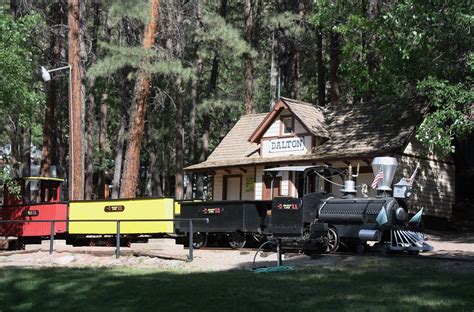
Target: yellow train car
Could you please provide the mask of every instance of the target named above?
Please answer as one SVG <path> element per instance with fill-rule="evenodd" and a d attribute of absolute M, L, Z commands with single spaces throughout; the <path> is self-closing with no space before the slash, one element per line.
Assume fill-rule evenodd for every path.
<path fill-rule="evenodd" d="M 85 201 L 71 201 L 69 204 L 69 220 L 124 220 L 163 219 L 173 219 L 175 214 L 175 207 L 173 198 L 148 198 L 146 199 L 129 199 L 107 200 Z M 120 223 L 120 234 L 152 234 L 165 233 L 170 234 L 174 232 L 174 227 L 173 222 L 141 222 L 125 221 Z M 116 233 L 116 222 L 77 222 L 71 221 L 69 224 L 69 234 L 96 234 L 103 235 Z"/>

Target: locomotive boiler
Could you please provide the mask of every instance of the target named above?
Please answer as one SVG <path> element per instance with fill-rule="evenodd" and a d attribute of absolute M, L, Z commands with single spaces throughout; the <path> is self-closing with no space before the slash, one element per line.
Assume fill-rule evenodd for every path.
<path fill-rule="evenodd" d="M 332 252 L 343 248 L 354 250 L 360 253 L 365 250 L 369 241 L 377 243 L 383 253 L 388 253 L 394 251 L 406 251 L 413 254 L 423 251 L 429 251 L 433 248 L 425 242 L 420 228 L 421 210 L 409 220 L 406 201 L 412 192 L 411 185 L 406 179 L 401 179 L 392 190 L 391 186 L 398 164 L 397 159 L 390 157 L 376 157 L 371 165 L 376 178 L 373 184 L 377 190 L 377 197 L 357 197 L 355 182 L 350 178 L 344 182 L 343 196 L 338 198 L 330 194 L 318 193 L 308 193 L 302 199 L 288 198 L 275 198 L 272 207 L 272 220 L 269 228 L 272 235 L 284 242 L 299 244 L 307 255 L 324 251 Z M 315 168 L 308 168 L 305 172 L 305 177 L 308 171 Z M 348 176 L 352 176 L 351 171 Z"/>

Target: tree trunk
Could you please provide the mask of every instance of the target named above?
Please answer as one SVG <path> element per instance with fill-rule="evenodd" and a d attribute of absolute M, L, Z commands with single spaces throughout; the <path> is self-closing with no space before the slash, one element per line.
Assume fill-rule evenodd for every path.
<path fill-rule="evenodd" d="M 68 169 L 68 162 L 67 157 L 69 144 L 68 139 L 64 134 L 63 129 L 67 128 L 68 118 L 68 104 L 61 106 L 57 106 L 61 109 L 56 111 L 56 116 L 57 124 L 55 128 L 55 140 L 53 143 L 53 160 L 52 162 L 56 164 L 56 170 L 58 178 L 66 178 Z M 64 103 L 57 102 L 60 105 Z"/>
<path fill-rule="evenodd" d="M 21 128 L 18 127 L 19 122 L 17 116 L 10 116 L 11 126 L 10 135 L 9 133 L 11 148 L 10 161 L 13 171 L 12 177 L 17 178 L 21 177 L 20 166 L 20 162 L 22 158 L 21 148 L 20 146 Z"/>
<path fill-rule="evenodd" d="M 119 198 L 120 185 L 121 175 L 123 156 L 124 145 L 125 139 L 125 130 L 127 121 L 124 115 L 120 120 L 119 130 L 117 135 L 116 142 L 115 156 L 114 167 L 114 174 L 112 184 L 112 198 L 115 199 Z"/>
<path fill-rule="evenodd" d="M 273 109 L 273 107 L 278 99 L 277 90 L 278 79 L 279 71 L 278 66 L 279 68 L 278 61 L 278 45 L 277 30 L 273 30 L 272 35 L 272 43 L 271 58 L 270 81 L 270 92 L 271 98 L 270 109 Z"/>
<path fill-rule="evenodd" d="M 209 144 L 210 122 L 210 118 L 209 114 L 205 114 L 204 113 L 202 122 L 203 124 L 203 130 L 201 152 L 200 158 L 200 162 L 202 162 L 206 160 L 208 156 Z M 198 173 L 197 178 L 197 180 L 196 185 L 197 183 L 196 192 L 196 198 L 200 198 L 205 200 L 204 196 L 204 173 Z"/>
<path fill-rule="evenodd" d="M 318 77 L 318 104 L 321 106 L 325 106 L 326 102 L 325 101 L 325 95 L 326 97 L 325 90 L 326 86 L 325 73 L 325 67 L 323 57 L 323 48 L 322 31 L 322 27 L 318 25 L 316 32 L 316 45 L 317 43 L 316 52 L 317 71 Z"/>
<path fill-rule="evenodd" d="M 158 165 L 157 156 L 155 150 L 151 150 L 149 155 L 150 157 L 150 162 L 151 184 L 151 192 L 152 196 L 155 196 L 162 197 L 163 195 L 161 184 L 161 182 L 160 173 L 158 169 Z"/>
<path fill-rule="evenodd" d="M 123 198 L 134 198 L 136 195 L 140 162 L 140 148 L 143 136 L 144 128 L 144 117 L 146 109 L 146 102 L 148 97 L 150 85 L 150 76 L 144 71 L 140 70 L 135 84 L 134 93 L 134 97 L 132 101 L 131 114 L 129 128 L 129 138 L 125 157 L 122 181 L 120 195 Z M 143 42 L 143 47 L 148 50 L 154 45 L 158 22 L 158 17 L 160 0 L 153 0 L 151 5 L 150 18 L 150 22 L 145 26 L 145 30 Z"/>
<path fill-rule="evenodd" d="M 69 169 L 69 200 L 81 200 L 84 196 L 84 170 L 83 153 L 82 117 L 82 104 L 83 100 L 81 92 L 81 68 L 79 52 L 80 48 L 79 37 L 79 0 L 68 0 L 69 47 L 68 55 L 69 63 L 72 67 L 71 74 L 71 109 L 69 153 L 70 160 Z"/>
<path fill-rule="evenodd" d="M 376 71 L 378 67 L 378 60 L 377 56 L 375 52 L 375 47 L 374 47 L 377 37 L 375 34 L 369 34 L 368 39 L 368 44 L 367 63 L 369 75 L 373 76 Z M 379 9 L 379 5 L 378 0 L 369 0 L 368 6 L 367 15 L 369 22 L 373 22 L 378 15 Z"/>
<path fill-rule="evenodd" d="M 15 18 L 16 18 L 18 9 L 18 5 L 17 0 L 10 0 L 10 5 L 9 10 L 11 15 Z"/>
<path fill-rule="evenodd" d="M 330 84 L 331 104 L 335 105 L 339 103 L 340 95 L 340 89 L 339 72 L 338 74 L 340 59 L 340 37 L 338 33 L 331 31 L 330 36 Z"/>
<path fill-rule="evenodd" d="M 289 82 L 290 97 L 295 99 L 299 98 L 299 88 L 300 69 L 299 71 L 300 63 L 300 53 L 299 48 L 294 45 L 293 46 L 293 51 L 292 55 L 293 55 L 291 62 L 291 70 Z"/>
<path fill-rule="evenodd" d="M 179 76 L 175 81 L 176 96 L 175 100 L 176 108 L 176 125 L 177 129 L 176 136 L 176 164 L 175 187 L 175 198 L 178 200 L 182 200 L 184 196 L 183 173 L 184 147 L 184 137 L 183 118 L 182 95 L 183 92 L 182 87 L 182 80 Z"/>
<path fill-rule="evenodd" d="M 245 59 L 245 75 L 246 85 L 245 108 L 245 115 L 253 113 L 253 61 L 250 53 L 246 53 L 244 57 Z M 253 45 L 252 39 L 253 23 L 252 8 L 252 4 L 251 0 L 244 0 L 244 10 L 245 38 L 247 43 L 251 48 Z"/>
<path fill-rule="evenodd" d="M 22 175 L 23 177 L 27 177 L 31 176 L 31 126 L 28 127 L 23 129 L 23 140 L 22 145 L 23 145 L 22 149 L 23 153 L 22 162 L 23 162 Z M 30 199 L 30 184 L 28 184 L 25 189 L 25 197 L 24 195 L 25 200 L 29 201 Z"/>
<path fill-rule="evenodd" d="M 106 90 L 102 94 L 100 106 L 99 127 L 99 150 L 101 157 L 101 163 L 102 165 L 104 160 L 104 156 L 109 150 L 107 139 L 107 133 L 108 111 L 108 94 Z M 106 185 L 105 180 L 105 174 L 103 169 L 100 169 L 98 177 L 98 185 L 99 189 L 98 195 L 100 199 L 105 198 L 105 189 Z"/>
<path fill-rule="evenodd" d="M 58 81 L 52 78 L 49 83 L 47 94 L 45 113 L 45 120 L 43 128 L 43 137 L 42 156 L 40 168 L 40 176 L 49 177 L 51 168 L 53 155 L 52 154 L 52 149 L 54 140 L 53 133 L 53 125 L 55 125 L 55 110 L 57 105 L 58 89 Z M 61 54 L 61 37 L 59 33 L 58 27 L 61 23 L 62 2 L 56 2 L 51 5 L 50 13 L 52 22 L 50 26 L 52 32 L 51 36 L 50 51 L 52 58 L 51 64 L 52 68 L 56 68 L 60 66 Z"/>
<path fill-rule="evenodd" d="M 100 200 L 110 196 L 109 192 L 105 193 L 106 184 L 105 173 L 103 167 L 105 156 L 110 151 L 110 147 L 108 141 L 107 135 L 108 113 L 108 90 L 104 89 L 102 93 L 99 111 L 99 146 L 100 162 L 102 165 L 98 175 L 98 193 Z M 105 26 L 105 41 L 109 43 L 111 35 L 111 30 L 110 21 L 106 15 Z M 120 170 L 119 173 L 120 176 Z"/>
<path fill-rule="evenodd" d="M 184 137 L 183 114 L 183 108 L 182 97 L 183 93 L 182 78 L 178 76 L 175 81 L 175 88 L 176 96 L 175 100 L 176 108 L 176 146 L 175 144 L 176 152 L 176 164 L 175 187 L 175 198 L 178 200 L 182 200 L 184 197 L 184 182 L 183 184 L 184 172 L 183 168 L 184 162 Z M 183 49 L 181 42 L 182 38 L 178 37 L 177 36 L 176 41 L 175 51 L 178 59 L 182 59 Z M 176 22 L 178 26 L 182 26 L 182 8 L 178 7 L 176 11 Z"/>
<path fill-rule="evenodd" d="M 201 76 L 203 67 L 203 63 L 199 53 L 199 42 L 197 42 L 195 50 L 195 57 L 194 64 L 196 68 L 196 76 L 192 79 L 191 86 L 191 106 L 189 118 L 189 147 L 188 164 L 194 164 L 196 145 L 196 141 L 195 137 L 196 133 L 196 114 L 198 103 L 198 87 L 199 77 Z M 202 0 L 196 0 L 196 28 L 201 30 L 202 26 Z M 188 173 L 188 179 L 189 183 L 186 190 L 186 199 L 192 199 L 193 193 L 193 186 L 194 182 L 192 173 Z"/>
<path fill-rule="evenodd" d="M 88 106 L 86 110 L 87 114 L 87 147 L 85 161 L 86 166 L 85 179 L 85 200 L 91 200 L 93 193 L 94 155 L 94 137 L 97 132 L 96 113 L 95 115 L 96 107 L 94 96 L 95 78 L 89 76 L 87 80 Z M 100 23 L 100 19 L 99 2 L 94 2 L 94 19 L 92 35 L 91 54 L 91 64 L 95 63 L 97 59 L 97 53 L 98 31 Z M 82 52 L 86 55 L 86 50 Z"/>

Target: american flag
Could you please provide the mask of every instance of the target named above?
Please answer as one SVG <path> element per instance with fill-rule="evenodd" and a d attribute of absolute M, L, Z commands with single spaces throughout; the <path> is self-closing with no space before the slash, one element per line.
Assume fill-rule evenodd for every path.
<path fill-rule="evenodd" d="M 384 177 L 383 171 L 381 168 L 380 170 L 376 176 L 375 177 L 371 185 L 372 190 L 373 189 L 376 189 L 380 181 L 382 181 Z"/>
<path fill-rule="evenodd" d="M 414 185 L 413 184 L 415 180 L 416 175 L 419 168 L 419 166 L 417 166 L 413 173 L 408 180 L 408 184 L 410 187 Z"/>

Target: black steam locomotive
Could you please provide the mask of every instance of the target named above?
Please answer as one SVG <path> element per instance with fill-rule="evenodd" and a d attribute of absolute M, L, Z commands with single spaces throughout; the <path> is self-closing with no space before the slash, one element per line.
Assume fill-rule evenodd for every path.
<path fill-rule="evenodd" d="M 395 251 L 406 251 L 413 254 L 433 249 L 424 241 L 420 227 L 421 211 L 408 220 L 406 199 L 411 195 L 411 183 L 403 178 L 395 185 L 392 193 L 391 184 L 398 164 L 396 158 L 386 157 L 374 158 L 372 165 L 376 178 L 373 184 L 377 189 L 377 197 L 356 197 L 356 188 L 350 167 L 348 177 L 344 182 L 343 196 L 338 198 L 326 193 L 309 193 L 300 198 L 278 197 L 271 201 L 262 201 L 182 203 L 181 216 L 186 218 L 207 216 L 210 220 L 209 224 L 201 224 L 193 230 L 198 232 L 196 239 L 197 247 L 204 245 L 209 237 L 227 238 L 231 247 L 243 247 L 248 236 L 277 240 L 284 246 L 302 249 L 306 255 L 335 251 L 344 248 L 354 250 L 360 253 L 366 250 L 368 240 L 376 242 L 384 253 Z M 334 174 L 335 170 L 325 166 L 302 168 L 305 177 L 316 174 L 322 177 Z M 289 168 L 273 168 L 270 172 L 278 172 Z M 182 224 L 181 230 L 187 232 L 186 224 Z"/>

